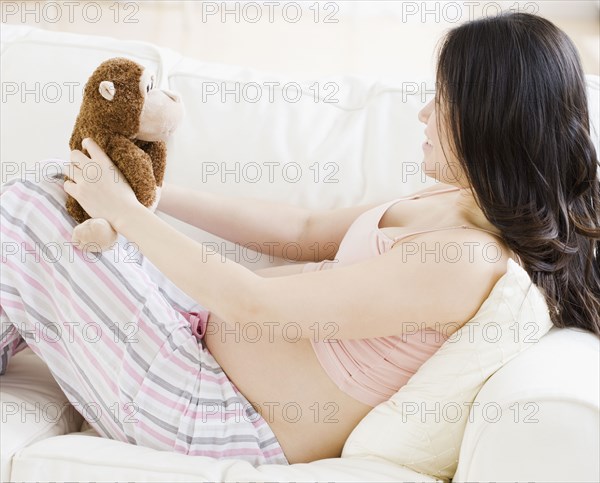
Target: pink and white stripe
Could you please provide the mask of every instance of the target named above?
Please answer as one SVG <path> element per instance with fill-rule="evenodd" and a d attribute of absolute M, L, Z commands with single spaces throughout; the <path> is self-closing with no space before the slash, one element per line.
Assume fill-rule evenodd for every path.
<path fill-rule="evenodd" d="M 70 401 L 102 436 L 139 445 L 193 455 L 247 460 L 253 464 L 289 464 L 271 428 L 227 377 L 202 342 L 208 311 L 184 294 L 140 253 L 132 255 L 123 236 L 114 250 L 100 255 L 86 254 L 68 245 L 75 222 L 64 209 L 66 198 L 62 179 L 26 179 L 5 183 L 0 192 L 0 238 L 2 249 L 0 280 L 0 374 L 5 373 L 11 356 L 28 346 L 45 361 Z"/>

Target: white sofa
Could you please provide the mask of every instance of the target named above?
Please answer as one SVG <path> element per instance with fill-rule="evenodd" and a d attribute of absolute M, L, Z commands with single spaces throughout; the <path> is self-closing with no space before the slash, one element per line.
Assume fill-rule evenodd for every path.
<path fill-rule="evenodd" d="M 283 201 L 312 208 L 345 206 L 403 196 L 434 182 L 419 174 L 423 125 L 417 121 L 417 112 L 431 96 L 433 78 L 376 80 L 341 77 L 302 83 L 302 94 L 296 103 L 295 80 L 276 74 L 198 62 L 152 45 L 97 37 L 66 34 L 2 25 L 1 63 L 3 102 L 1 116 L 0 166 L 3 184 L 43 158 L 68 158 L 68 141 L 87 76 L 102 59 L 125 54 L 155 70 L 160 84 L 181 93 L 186 107 L 186 121 L 170 142 L 166 181 L 236 196 L 250 196 Z M 289 466 L 264 465 L 255 469 L 240 461 L 220 461 L 163 452 L 99 438 L 69 405 L 43 363 L 28 349 L 16 355 L 0 380 L 1 412 L 1 481 L 326 481 L 441 481 L 373 455 L 330 459 Z M 523 412 L 511 418 L 477 418 L 467 424 L 453 481 L 600 481 L 599 338 L 578 330 L 553 328 L 539 343 L 508 362 L 488 379 L 475 400 L 480 406 L 491 405 L 509 414 L 516 408 Z M 200 241 L 215 243 L 214 247 L 242 264 L 254 267 L 290 263 L 294 260 L 270 260 L 160 214 L 178 228 Z M 598 106 L 600 78 L 587 75 L 595 143 L 598 150 Z M 240 100 L 231 94 L 221 99 L 222 87 L 240 88 Z M 270 92 L 268 82 L 279 83 Z M 262 99 L 252 103 L 260 91 Z"/>

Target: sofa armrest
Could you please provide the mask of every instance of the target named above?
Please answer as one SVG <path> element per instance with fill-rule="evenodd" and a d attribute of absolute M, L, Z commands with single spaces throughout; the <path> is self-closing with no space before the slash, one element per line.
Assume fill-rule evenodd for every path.
<path fill-rule="evenodd" d="M 43 361 L 28 348 L 13 357 L 6 373 L 0 377 L 0 404 L 2 417 L 0 435 L 0 481 L 10 481 L 13 456 L 21 449 L 43 439 L 76 431 L 80 428 L 83 418 L 70 404 Z"/>
<path fill-rule="evenodd" d="M 488 380 L 478 395 L 470 412 L 470 416 L 461 447 L 459 462 L 453 482 L 478 481 L 595 482 L 600 481 L 600 470 L 598 458 L 600 451 L 600 415 L 599 392 L 600 342 L 595 335 L 575 329 L 553 329 L 532 347 L 505 365 Z"/>

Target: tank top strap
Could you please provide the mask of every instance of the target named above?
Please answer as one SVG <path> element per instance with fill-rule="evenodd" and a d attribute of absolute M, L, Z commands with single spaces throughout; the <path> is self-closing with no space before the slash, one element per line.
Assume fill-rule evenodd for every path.
<path fill-rule="evenodd" d="M 450 187 L 452 188 L 443 189 L 425 193 L 413 195 L 408 195 L 403 197 L 399 197 L 382 204 L 377 207 L 378 208 L 374 214 L 378 223 L 385 213 L 394 205 L 402 201 L 424 198 L 452 191 L 457 191 L 460 189 L 456 187 Z"/>

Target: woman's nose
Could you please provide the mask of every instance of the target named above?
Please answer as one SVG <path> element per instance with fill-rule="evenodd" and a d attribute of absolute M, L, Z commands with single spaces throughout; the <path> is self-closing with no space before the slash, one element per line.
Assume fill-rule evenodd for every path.
<path fill-rule="evenodd" d="M 427 124 L 427 122 L 433 110 L 434 106 L 434 100 L 432 100 L 425 106 L 420 110 L 418 114 L 418 118 L 422 123 Z"/>

